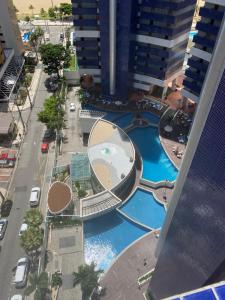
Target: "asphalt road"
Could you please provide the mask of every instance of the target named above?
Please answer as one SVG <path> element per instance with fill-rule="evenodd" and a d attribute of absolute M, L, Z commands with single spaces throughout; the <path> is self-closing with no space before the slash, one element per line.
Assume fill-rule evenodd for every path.
<path fill-rule="evenodd" d="M 47 155 L 41 154 L 40 147 L 41 141 L 45 127 L 44 125 L 37 121 L 37 112 L 41 110 L 43 105 L 44 99 L 49 96 L 49 94 L 44 85 L 44 81 L 47 77 L 46 74 L 42 73 L 35 101 L 35 105 L 31 113 L 28 123 L 28 130 L 24 140 L 21 153 L 10 190 L 10 196 L 13 201 L 13 206 L 8 221 L 9 221 L 5 236 L 1 243 L 2 249 L 0 253 L 0 300 L 7 300 L 9 296 L 13 295 L 15 293 L 15 289 L 11 282 L 13 279 L 13 270 L 19 258 L 25 255 L 19 244 L 18 232 L 21 225 L 25 211 L 30 208 L 28 202 L 30 194 L 30 191 L 33 186 L 40 186 L 42 185 L 47 157 Z M 29 112 L 24 112 L 27 118 Z M 22 293 L 18 289 L 16 293 Z"/>

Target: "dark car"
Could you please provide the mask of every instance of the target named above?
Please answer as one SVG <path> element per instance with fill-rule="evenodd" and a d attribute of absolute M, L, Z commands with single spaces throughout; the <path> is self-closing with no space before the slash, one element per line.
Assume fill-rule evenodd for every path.
<path fill-rule="evenodd" d="M 58 77 L 56 75 L 52 75 L 52 76 L 46 79 L 45 81 L 45 85 L 48 91 L 53 92 L 55 92 L 58 88 L 59 84 L 58 83 Z"/>
<path fill-rule="evenodd" d="M 1 241 L 4 237 L 8 222 L 6 219 L 0 219 L 0 239 Z"/>
<path fill-rule="evenodd" d="M 8 217 L 10 213 L 12 207 L 12 203 L 13 204 L 11 200 L 8 200 L 4 201 L 4 202 L 1 207 L 1 216 L 4 217 Z"/>
<path fill-rule="evenodd" d="M 56 137 L 56 133 L 55 130 L 51 129 L 47 129 L 44 133 L 44 135 L 42 141 L 45 142 L 49 142 L 54 141 Z"/>

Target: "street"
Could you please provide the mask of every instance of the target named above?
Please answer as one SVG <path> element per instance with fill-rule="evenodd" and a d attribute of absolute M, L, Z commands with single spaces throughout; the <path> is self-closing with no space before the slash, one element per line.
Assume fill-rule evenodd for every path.
<path fill-rule="evenodd" d="M 19 243 L 18 232 L 22 222 L 24 214 L 29 208 L 28 199 L 29 201 L 30 191 L 33 186 L 42 186 L 43 179 L 47 157 L 47 154 L 41 154 L 40 147 L 42 138 L 45 127 L 43 124 L 37 121 L 37 114 L 42 108 L 45 98 L 50 95 L 47 91 L 44 85 L 44 82 L 47 77 L 47 74 L 42 73 L 35 100 L 35 104 L 31 112 L 28 124 L 27 133 L 25 137 L 18 163 L 10 189 L 9 196 L 13 201 L 13 206 L 10 214 L 8 218 L 8 225 L 4 239 L 0 243 L 2 249 L 0 253 L 0 299 L 4 300 L 15 293 L 15 289 L 12 283 L 14 273 L 12 271 L 16 264 L 19 258 L 23 257 L 25 254 Z M 24 117 L 27 118 L 30 110 L 22 112 Z M 17 293 L 21 293 L 20 289 Z"/>

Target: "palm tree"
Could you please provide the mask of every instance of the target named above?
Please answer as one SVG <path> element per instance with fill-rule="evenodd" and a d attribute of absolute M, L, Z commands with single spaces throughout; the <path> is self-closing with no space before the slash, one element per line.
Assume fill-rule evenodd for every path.
<path fill-rule="evenodd" d="M 27 211 L 24 218 L 25 222 L 30 226 L 32 226 L 36 227 L 41 225 L 43 220 L 43 218 L 41 212 L 40 213 L 39 209 L 32 209 L 28 211 Z"/>
<path fill-rule="evenodd" d="M 33 15 L 34 5 L 33 7 L 32 3 L 29 7 L 29 8 L 32 12 L 32 17 Z"/>
<path fill-rule="evenodd" d="M 16 13 L 20 12 L 19 11 L 15 5 L 13 5 L 13 8 L 15 12 Z"/>
<path fill-rule="evenodd" d="M 21 235 L 20 240 L 22 248 L 29 254 L 33 254 L 32 253 L 34 250 L 35 252 L 39 249 L 43 242 L 43 230 L 41 229 L 42 228 L 30 226 L 32 227 L 28 227 L 28 229 Z"/>
<path fill-rule="evenodd" d="M 57 287 L 62 285 L 62 281 L 61 274 L 58 272 L 56 272 L 52 274 L 51 285 L 53 287 Z"/>
<path fill-rule="evenodd" d="M 29 295 L 35 291 L 34 296 L 34 300 L 43 300 L 48 289 L 48 275 L 46 272 L 42 272 L 39 276 L 37 273 L 32 274 L 34 275 L 29 275 L 28 279 L 30 285 L 26 288 L 25 293 L 25 295 Z"/>
<path fill-rule="evenodd" d="M 104 270 L 95 270 L 96 265 L 95 264 L 93 261 L 90 265 L 85 264 L 78 267 L 78 272 L 73 272 L 74 280 L 74 286 L 78 284 L 80 284 L 84 299 L 88 298 L 91 294 L 94 288 L 95 288 L 98 286 L 98 282 L 99 276 L 103 271 Z"/>

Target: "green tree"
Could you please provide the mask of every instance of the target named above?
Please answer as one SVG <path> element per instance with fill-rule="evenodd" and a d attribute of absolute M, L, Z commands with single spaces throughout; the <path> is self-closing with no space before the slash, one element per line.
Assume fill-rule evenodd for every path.
<path fill-rule="evenodd" d="M 60 15 L 71 16 L 72 14 L 72 4 L 70 3 L 60 3 L 59 10 Z"/>
<path fill-rule="evenodd" d="M 29 282 L 29 286 L 27 287 L 25 291 L 25 295 L 29 295 L 34 292 L 34 300 L 43 300 L 48 290 L 48 275 L 46 272 L 42 272 L 39 276 L 36 272 L 28 277 Z"/>
<path fill-rule="evenodd" d="M 49 7 L 48 12 L 49 17 L 55 19 L 56 17 L 56 13 L 54 8 L 50 8 Z"/>
<path fill-rule="evenodd" d="M 43 9 L 45 8 L 41 8 L 40 11 L 40 15 L 42 19 L 45 19 L 47 16 L 47 12 Z"/>
<path fill-rule="evenodd" d="M 61 274 L 58 272 L 56 272 L 52 274 L 51 285 L 53 287 L 61 286 L 62 285 L 62 281 Z"/>
<path fill-rule="evenodd" d="M 13 5 L 13 8 L 15 12 L 16 13 L 20 12 L 19 11 L 15 5 Z"/>
<path fill-rule="evenodd" d="M 33 11 L 32 12 L 32 17 L 33 15 L 34 6 L 32 4 L 29 6 L 29 10 Z"/>
<path fill-rule="evenodd" d="M 27 23 L 30 22 L 30 17 L 29 16 L 25 16 L 24 19 Z"/>
<path fill-rule="evenodd" d="M 84 198 L 87 194 L 87 192 L 85 190 L 81 189 L 79 189 L 78 192 L 78 197 L 80 198 Z"/>
<path fill-rule="evenodd" d="M 20 240 L 21 246 L 28 254 L 39 249 L 43 242 L 43 231 L 41 228 L 32 226 L 31 227 L 27 227 L 29 228 L 20 236 Z"/>
<path fill-rule="evenodd" d="M 73 272 L 74 280 L 74 286 L 80 283 L 83 296 L 85 299 L 89 297 L 91 294 L 94 288 L 98 286 L 98 283 L 99 275 L 104 271 L 100 270 L 95 270 L 96 265 L 95 264 L 93 261 L 90 265 L 85 264 L 78 267 L 78 272 Z"/>
<path fill-rule="evenodd" d="M 38 208 L 33 209 L 35 208 L 28 210 L 25 215 L 24 219 L 25 221 L 28 225 L 28 226 L 32 226 L 36 227 L 41 225 L 43 220 L 43 218 L 41 213 Z"/>
<path fill-rule="evenodd" d="M 60 76 L 60 70 L 64 68 L 68 62 L 68 51 L 62 46 L 64 45 L 58 44 L 54 45 L 50 43 L 48 43 L 40 46 L 40 50 L 41 58 L 45 67 L 45 72 L 49 74 L 50 75 L 54 73 L 57 73 L 59 78 Z"/>
<path fill-rule="evenodd" d="M 65 122 L 64 117 L 65 113 L 61 106 L 61 104 L 60 99 L 54 96 L 51 96 L 45 100 L 44 105 L 44 109 L 38 113 L 38 120 L 46 125 L 48 129 L 52 129 L 55 130 L 55 128 L 58 132 L 65 126 Z"/>

